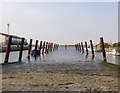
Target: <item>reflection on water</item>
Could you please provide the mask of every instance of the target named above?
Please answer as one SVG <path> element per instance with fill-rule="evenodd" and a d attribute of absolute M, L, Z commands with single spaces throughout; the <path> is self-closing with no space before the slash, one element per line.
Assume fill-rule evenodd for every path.
<path fill-rule="evenodd" d="M 86 55 L 86 51 L 83 55 L 81 52 L 77 51 L 76 51 L 74 47 L 67 47 L 67 49 L 63 48 L 65 47 L 60 47 L 59 50 L 53 51 L 55 52 L 49 52 L 51 53 L 47 54 L 42 55 L 42 54 L 39 56 L 34 57 L 30 56 L 30 60 L 28 60 L 28 51 L 23 51 L 23 55 L 22 58 L 23 62 L 35 62 L 39 61 L 40 63 L 40 61 L 47 62 L 45 61 L 60 62 L 77 62 L 86 61 L 93 60 L 95 57 L 95 59 L 99 59 L 102 60 L 102 54 L 97 52 L 95 52 L 95 56 L 92 56 L 90 51 L 88 55 Z M 107 61 L 115 64 L 118 64 L 119 60 L 120 60 L 120 56 L 107 55 Z M 19 52 L 10 52 L 9 61 L 10 62 L 14 62 L 18 61 L 19 56 Z M 0 53 L 0 63 L 3 63 L 4 61 L 5 53 Z"/>

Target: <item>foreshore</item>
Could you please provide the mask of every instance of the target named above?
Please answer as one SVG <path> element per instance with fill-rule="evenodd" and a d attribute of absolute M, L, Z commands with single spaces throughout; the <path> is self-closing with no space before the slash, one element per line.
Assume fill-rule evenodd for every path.
<path fill-rule="evenodd" d="M 120 75 L 119 75 L 117 70 L 114 70 L 108 67 L 98 64 L 100 62 L 92 60 L 90 61 L 84 61 L 70 62 L 56 63 L 51 60 L 51 62 L 46 61 L 42 62 L 42 63 L 38 61 L 39 62 L 23 63 L 19 63 L 2 65 L 2 90 L 5 91 L 84 91 L 90 93 L 90 92 L 97 93 L 95 92 L 99 93 L 107 91 L 110 91 L 114 93 L 118 93 L 119 89 L 119 84 L 118 79 L 120 79 Z"/>

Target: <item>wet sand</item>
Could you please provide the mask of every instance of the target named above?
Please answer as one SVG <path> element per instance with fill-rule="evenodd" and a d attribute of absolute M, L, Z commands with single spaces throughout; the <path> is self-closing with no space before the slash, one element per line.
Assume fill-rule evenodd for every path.
<path fill-rule="evenodd" d="M 118 91 L 118 72 L 106 67 L 104 67 L 97 63 L 92 61 L 93 62 L 78 62 L 67 64 L 66 62 L 65 64 L 63 63 L 57 64 L 59 63 L 51 63 L 51 64 L 43 62 L 42 64 L 38 63 L 31 63 L 25 64 L 19 63 L 13 64 L 3 65 L 2 87 L 3 91 L 95 91 L 93 92 L 100 91 Z"/>

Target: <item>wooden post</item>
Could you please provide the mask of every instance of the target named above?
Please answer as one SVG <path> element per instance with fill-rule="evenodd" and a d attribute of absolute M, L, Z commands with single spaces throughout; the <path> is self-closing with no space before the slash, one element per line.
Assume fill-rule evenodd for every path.
<path fill-rule="evenodd" d="M 90 43 L 92 55 L 92 60 L 94 57 L 94 52 L 92 40 L 90 40 Z"/>
<path fill-rule="evenodd" d="M 38 40 L 36 40 L 35 48 L 35 52 L 37 50 L 38 42 Z"/>
<path fill-rule="evenodd" d="M 40 41 L 40 45 L 39 50 L 40 53 L 38 54 L 41 54 L 42 45 L 42 41 Z"/>
<path fill-rule="evenodd" d="M 44 54 L 45 42 L 46 41 L 44 41 L 42 49 L 42 54 Z"/>
<path fill-rule="evenodd" d="M 24 38 L 22 38 L 21 43 L 19 55 L 19 60 L 20 62 L 22 58 L 22 54 L 24 43 Z"/>
<path fill-rule="evenodd" d="M 85 42 L 86 51 L 86 55 L 88 55 L 88 53 L 87 42 Z"/>
<path fill-rule="evenodd" d="M 75 43 L 75 48 L 77 51 L 77 45 Z"/>
<path fill-rule="evenodd" d="M 50 41 L 48 44 L 48 50 L 50 53 Z"/>
<path fill-rule="evenodd" d="M 106 62 L 107 62 L 105 49 L 104 46 L 104 41 L 102 36 L 100 39 L 100 45 L 102 49 L 103 57 L 103 61 Z"/>
<path fill-rule="evenodd" d="M 8 63 L 9 57 L 10 49 L 12 38 L 12 36 L 9 36 L 8 39 L 8 44 L 6 49 L 6 53 L 4 63 Z"/>
<path fill-rule="evenodd" d="M 29 43 L 28 50 L 28 60 L 30 60 L 30 54 L 32 46 L 32 40 L 31 38 Z"/>
<path fill-rule="evenodd" d="M 84 49 L 83 42 L 81 42 L 82 52 L 83 53 L 84 53 Z"/>
<path fill-rule="evenodd" d="M 45 53 L 48 53 L 48 42 L 46 42 Z"/>
<path fill-rule="evenodd" d="M 52 52 L 53 46 L 53 42 L 52 44 L 51 42 L 50 47 L 51 52 Z"/>
<path fill-rule="evenodd" d="M 80 46 L 80 53 L 81 51 L 81 44 Z M 80 44 L 80 43 L 79 42 L 79 44 Z"/>
<path fill-rule="evenodd" d="M 81 46 L 79 42 L 78 46 L 79 44 L 79 50 L 81 53 Z"/>

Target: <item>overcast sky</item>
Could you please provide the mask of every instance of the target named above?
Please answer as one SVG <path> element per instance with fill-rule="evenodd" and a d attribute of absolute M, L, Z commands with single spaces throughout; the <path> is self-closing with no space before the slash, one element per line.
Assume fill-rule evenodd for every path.
<path fill-rule="evenodd" d="M 18 2 L 8 3 L 8 2 L 2 4 L 2 31 L 3 33 L 7 33 L 7 25 L 9 22 L 10 26 L 10 34 L 18 35 L 19 36 L 23 36 L 29 41 L 30 38 L 34 39 L 49 41 L 61 44 L 74 44 L 78 42 L 84 41 L 88 41 L 88 43 L 90 39 L 92 39 L 94 43 L 99 43 L 99 39 L 102 35 L 103 36 L 105 41 L 108 42 L 117 42 L 118 40 L 118 3 L 116 2 L 66 2 L 39 2 Z"/>

